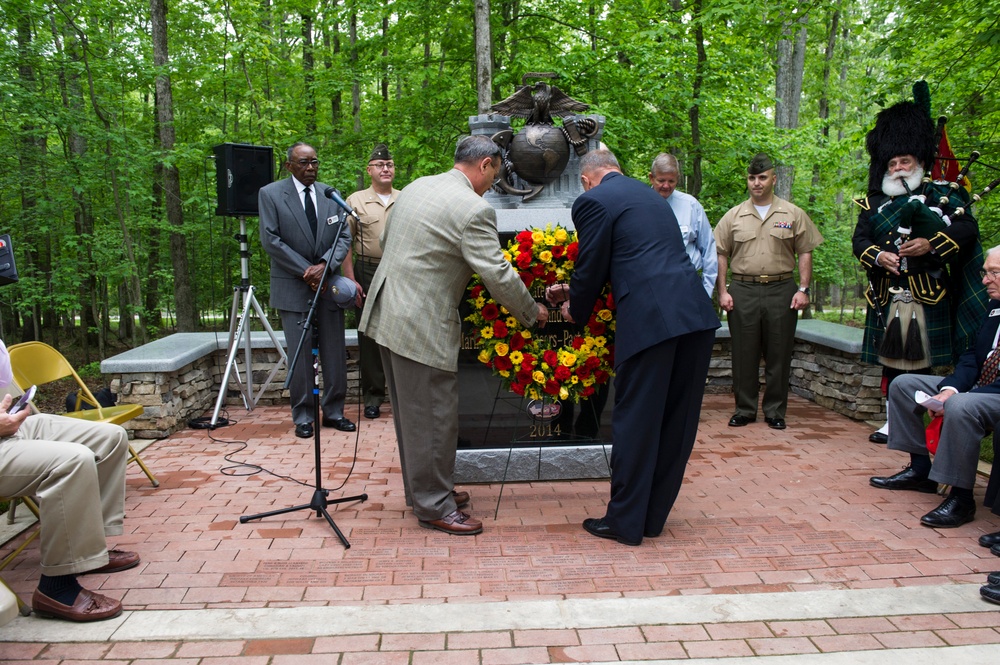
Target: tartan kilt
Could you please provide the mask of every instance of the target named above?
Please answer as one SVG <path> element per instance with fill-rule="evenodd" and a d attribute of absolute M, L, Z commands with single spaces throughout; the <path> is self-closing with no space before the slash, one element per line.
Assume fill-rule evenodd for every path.
<path fill-rule="evenodd" d="M 932 366 L 944 366 L 953 364 L 955 356 L 961 354 L 966 349 L 952 349 L 952 319 L 949 299 L 946 298 L 934 305 L 921 304 L 923 308 L 930 348 L 930 357 Z M 885 328 L 881 325 L 875 308 L 868 305 L 861 361 L 873 364 L 879 364 L 878 349 L 885 335 Z M 882 308 L 882 320 L 888 322 L 888 314 L 892 300 Z"/>

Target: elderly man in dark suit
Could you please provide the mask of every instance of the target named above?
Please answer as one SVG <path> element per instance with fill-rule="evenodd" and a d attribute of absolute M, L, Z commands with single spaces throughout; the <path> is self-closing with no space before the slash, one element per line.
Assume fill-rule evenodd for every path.
<path fill-rule="evenodd" d="M 719 319 L 695 269 L 688 258 L 670 205 L 646 184 L 623 175 L 614 154 L 604 149 L 588 153 L 581 158 L 581 179 L 585 192 L 573 204 L 572 217 L 579 238 L 579 255 L 569 287 L 560 284 L 547 289 L 550 302 L 563 300 L 562 315 L 570 321 L 587 321 L 604 286 L 609 280 L 617 310 L 615 346 L 615 401 L 612 420 L 611 495 L 605 517 L 585 519 L 582 526 L 593 535 L 638 546 L 644 537 L 659 537 L 682 484 L 684 471 L 696 437 L 706 376 Z"/>
<path fill-rule="evenodd" d="M 937 528 L 958 527 L 974 519 L 976 507 L 973 495 L 981 442 L 987 431 L 1000 421 L 1000 386 L 998 342 L 1000 329 L 1000 247 L 989 251 L 982 272 L 982 279 L 990 299 L 984 320 L 973 346 L 960 357 L 952 374 L 946 377 L 905 373 L 890 384 L 888 397 L 893 420 L 888 439 L 888 448 L 909 453 L 911 462 L 904 470 L 891 476 L 870 478 L 871 486 L 889 490 L 908 490 L 934 494 L 939 483 L 951 486 L 949 494 L 939 506 L 921 518 L 922 525 Z M 925 410 L 934 415 L 943 415 L 939 444 L 932 464 L 927 450 L 923 416 Z M 918 390 L 933 395 L 934 403 L 925 409 L 916 405 L 914 396 Z"/>
<path fill-rule="evenodd" d="M 292 176 L 261 188 L 259 192 L 260 235 L 262 246 L 271 258 L 270 289 L 270 305 L 279 311 L 289 354 L 294 353 L 302 333 L 301 326 L 327 263 L 334 262 L 328 280 L 340 272 L 340 267 L 349 250 L 351 238 L 344 211 L 325 195 L 326 185 L 317 181 L 319 163 L 315 149 L 305 143 L 297 143 L 288 149 L 285 167 Z M 323 425 L 343 431 L 354 431 L 357 426 L 343 415 L 347 384 L 343 309 L 332 300 L 322 299 L 317 306 L 314 322 L 319 328 L 319 348 L 324 385 L 321 407 Z M 312 345 L 306 340 L 296 363 L 290 388 L 292 413 L 296 436 L 303 438 L 313 437 L 314 413 L 312 397 L 313 373 L 310 357 Z"/>

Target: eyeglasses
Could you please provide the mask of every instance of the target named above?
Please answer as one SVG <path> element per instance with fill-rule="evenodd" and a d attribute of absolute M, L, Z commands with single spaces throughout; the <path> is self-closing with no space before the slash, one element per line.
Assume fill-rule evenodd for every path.
<path fill-rule="evenodd" d="M 995 281 L 1000 275 L 1000 271 L 987 270 L 981 269 L 979 272 L 981 279 L 987 279 L 987 277 L 989 281 Z"/>
<path fill-rule="evenodd" d="M 318 159 L 307 160 L 305 159 L 301 159 L 294 162 L 299 165 L 305 167 L 313 166 L 314 167 L 318 167 L 320 163 Z"/>
<path fill-rule="evenodd" d="M 373 162 L 368 165 L 377 171 L 388 170 L 394 170 L 395 166 L 394 162 Z"/>

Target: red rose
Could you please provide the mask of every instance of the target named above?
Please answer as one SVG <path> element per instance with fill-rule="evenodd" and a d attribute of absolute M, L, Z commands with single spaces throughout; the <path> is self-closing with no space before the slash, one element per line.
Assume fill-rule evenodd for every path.
<path fill-rule="evenodd" d="M 518 395 L 523 396 L 525 393 L 526 383 L 522 383 L 518 382 L 519 383 L 512 383 L 510 387 L 513 392 Z"/>
<path fill-rule="evenodd" d="M 607 297 L 607 307 L 610 309 L 614 309 L 615 306 L 613 296 L 610 292 Z"/>
<path fill-rule="evenodd" d="M 601 321 L 593 318 L 588 327 L 592 335 L 593 336 L 597 336 L 604 335 L 606 329 L 606 325 Z"/>
<path fill-rule="evenodd" d="M 577 258 L 578 254 L 578 242 L 575 241 L 566 247 L 566 255 L 569 260 L 575 262 Z"/>
<path fill-rule="evenodd" d="M 584 379 L 589 377 L 592 371 L 592 370 L 585 365 L 581 366 L 576 369 L 576 374 L 580 379 Z"/>
<path fill-rule="evenodd" d="M 563 245 L 555 245 L 551 248 L 551 252 L 554 258 L 559 259 L 557 258 L 562 258 L 565 253 L 566 249 Z"/>
<path fill-rule="evenodd" d="M 557 353 L 553 350 L 550 349 L 543 352 L 542 358 L 545 363 L 552 367 L 556 366 L 558 363 L 558 357 Z"/>
<path fill-rule="evenodd" d="M 558 395 L 560 390 L 560 385 L 557 381 L 553 380 L 548 380 L 544 385 L 543 389 L 546 394 L 553 395 Z"/>
<path fill-rule="evenodd" d="M 608 373 L 602 370 L 596 369 L 594 375 L 595 381 L 599 384 L 606 384 L 610 377 Z"/>
<path fill-rule="evenodd" d="M 532 265 L 530 269 L 533 275 L 537 278 L 542 277 L 545 273 L 545 269 L 544 265 L 540 263 L 535 263 L 537 264 Z"/>
<path fill-rule="evenodd" d="M 561 381 L 565 381 L 569 379 L 572 374 L 569 368 L 561 365 L 555 369 L 554 374 L 555 379 Z"/>
<path fill-rule="evenodd" d="M 489 321 L 496 319 L 499 315 L 499 309 L 495 303 L 488 303 L 481 309 L 481 314 L 483 318 Z"/>
<path fill-rule="evenodd" d="M 600 359 L 596 356 L 590 356 L 584 361 L 584 366 L 593 371 L 598 367 L 601 363 Z"/>
<path fill-rule="evenodd" d="M 496 369 L 501 371 L 506 370 L 510 370 L 513 368 L 513 364 L 507 356 L 496 356 L 494 359 L 494 366 Z"/>
<path fill-rule="evenodd" d="M 521 366 L 523 370 L 530 372 L 534 369 L 536 359 L 533 355 L 529 354 L 523 354 Z"/>
<path fill-rule="evenodd" d="M 516 242 L 521 243 L 527 242 L 530 246 L 532 239 L 533 232 L 530 230 L 524 230 L 520 232 L 515 236 Z"/>
<path fill-rule="evenodd" d="M 544 281 L 546 285 L 551 285 L 555 283 L 558 279 L 556 273 L 553 271 L 548 271 L 544 277 Z"/>
<path fill-rule="evenodd" d="M 517 382 L 526 385 L 532 381 L 532 373 L 530 369 L 526 369 L 522 367 L 522 369 L 517 372 L 516 376 Z"/>
<path fill-rule="evenodd" d="M 478 284 L 471 289 L 471 296 L 473 299 L 478 298 L 483 291 L 485 286 Z"/>
<path fill-rule="evenodd" d="M 517 351 L 525 347 L 526 342 L 525 338 L 520 334 L 514 334 L 509 341 L 510 349 L 513 351 Z"/>
<path fill-rule="evenodd" d="M 594 394 L 595 390 L 593 386 L 585 386 L 581 391 L 581 397 L 588 397 Z"/>
<path fill-rule="evenodd" d="M 516 265 L 522 270 L 526 269 L 531 265 L 533 258 L 530 252 L 523 252 L 517 256 L 515 260 Z"/>
<path fill-rule="evenodd" d="M 508 334 L 508 330 L 506 324 L 502 321 L 496 320 L 498 321 L 494 321 L 493 327 L 494 337 L 500 339 L 505 338 Z"/>
<path fill-rule="evenodd" d="M 526 288 L 530 288 L 535 279 L 531 272 L 527 270 L 519 273 L 519 277 L 524 284 Z"/>

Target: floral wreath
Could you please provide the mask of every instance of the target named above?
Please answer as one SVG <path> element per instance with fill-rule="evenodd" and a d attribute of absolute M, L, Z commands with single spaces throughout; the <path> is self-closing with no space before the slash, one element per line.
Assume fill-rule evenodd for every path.
<path fill-rule="evenodd" d="M 535 332 L 523 327 L 511 313 L 492 298 L 477 273 L 470 282 L 467 298 L 474 311 L 465 320 L 473 323 L 475 339 L 481 348 L 477 359 L 493 370 L 493 374 L 501 378 L 504 388 L 531 399 L 539 399 L 546 395 L 556 399 L 578 402 L 594 394 L 597 386 L 606 384 L 613 374 L 615 309 L 609 285 L 605 286 L 583 331 L 572 336 L 565 345 L 556 344 L 543 328 Z M 503 253 L 534 297 L 540 297 L 545 287 L 557 283 L 568 283 L 573 271 L 578 249 L 577 235 L 560 226 L 547 225 L 544 230 L 535 228 L 519 232 Z"/>

